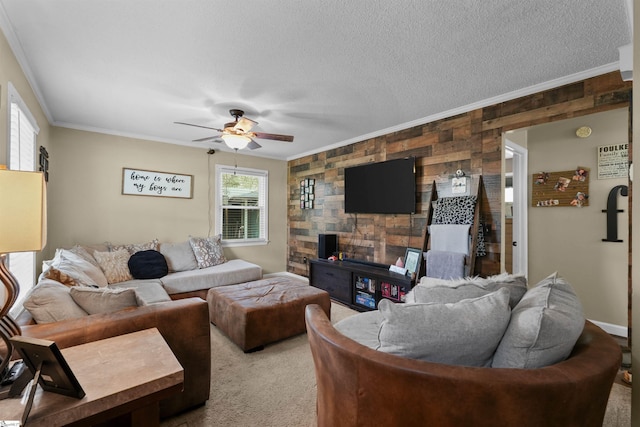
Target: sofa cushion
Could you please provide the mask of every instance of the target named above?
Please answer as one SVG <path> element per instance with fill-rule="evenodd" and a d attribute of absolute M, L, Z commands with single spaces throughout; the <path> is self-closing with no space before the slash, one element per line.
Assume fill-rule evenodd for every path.
<path fill-rule="evenodd" d="M 492 363 L 492 367 L 515 368 L 538 368 L 550 365 L 566 359 L 572 350 L 584 327 L 585 322 L 581 304 L 569 283 L 554 273 L 540 282 L 526 293 L 513 311 L 509 325 L 501 342 L 497 349 Z"/>
<path fill-rule="evenodd" d="M 204 238 L 190 237 L 189 241 L 195 256 L 199 268 L 205 268 L 225 263 L 226 261 L 221 242 L 221 235 Z"/>
<path fill-rule="evenodd" d="M 72 251 L 64 249 L 57 249 L 53 260 L 49 263 L 47 268 L 43 273 L 43 277 L 57 281 L 68 286 L 86 286 L 101 287 L 107 285 L 107 279 L 100 268 L 94 265 L 82 257 Z"/>
<path fill-rule="evenodd" d="M 42 279 L 38 283 L 29 293 L 24 301 L 23 305 L 30 313 L 36 323 L 48 323 L 87 316 L 89 314 L 74 302 L 70 294 L 70 288 L 60 283 L 50 279 Z"/>
<path fill-rule="evenodd" d="M 117 311 L 125 308 L 138 306 L 134 289 L 118 289 L 98 288 L 74 287 L 70 289 L 70 294 L 74 301 L 83 309 L 90 314 L 108 313 Z"/>
<path fill-rule="evenodd" d="M 95 251 L 93 255 L 103 271 L 109 283 L 116 283 L 133 279 L 128 268 L 128 261 L 130 257 L 130 253 L 125 249 L 121 249 L 113 252 L 101 252 Z"/>
<path fill-rule="evenodd" d="M 147 280 L 133 280 L 109 285 L 109 288 L 114 289 L 134 289 L 138 306 L 143 306 L 172 301 L 168 294 L 164 289 L 161 283 L 158 279 L 149 279 Z"/>
<path fill-rule="evenodd" d="M 126 249 L 130 255 L 132 255 L 140 251 L 149 250 L 158 250 L 159 242 L 156 238 L 154 240 L 147 242 L 134 244 L 114 245 L 110 248 L 110 251 L 117 251 L 122 249 Z"/>
<path fill-rule="evenodd" d="M 408 302 L 425 303 L 429 302 L 450 303 L 459 301 L 463 299 L 479 297 L 498 290 L 502 288 L 507 288 L 510 293 L 510 300 L 509 304 L 511 308 L 515 307 L 527 290 L 527 279 L 522 275 L 516 275 L 505 273 L 484 278 L 478 277 L 472 277 L 460 279 L 448 280 L 427 277 L 423 277 L 418 285 L 413 288 L 407 295 L 405 301 Z"/>
<path fill-rule="evenodd" d="M 247 282 L 262 279 L 262 268 L 258 265 L 246 261 L 241 259 L 232 259 L 222 264 L 206 268 L 172 273 L 159 279 L 169 295 L 197 291 L 214 287 Z"/>
<path fill-rule="evenodd" d="M 170 272 L 176 272 L 194 270 L 198 268 L 198 264 L 194 254 L 193 250 L 189 241 L 178 243 L 161 243 L 158 250 L 164 255 Z"/>
<path fill-rule="evenodd" d="M 378 350 L 404 357 L 413 358 L 438 363 L 467 366 L 490 366 L 493 355 L 508 325 L 510 316 L 508 289 L 501 289 L 487 295 L 454 303 L 442 304 L 435 303 L 417 304 L 395 304 L 385 299 L 379 302 L 379 309 L 385 319 L 381 324 L 379 334 L 380 345 Z"/>
<path fill-rule="evenodd" d="M 381 324 L 384 318 L 379 310 L 373 310 L 367 312 L 359 313 L 348 317 L 336 323 L 334 327 L 344 335 L 363 345 L 376 350 L 380 344 L 378 336 Z"/>
<path fill-rule="evenodd" d="M 128 267 L 131 274 L 135 279 L 153 279 L 162 277 L 168 274 L 168 268 L 167 263 L 164 257 L 160 252 L 153 250 L 143 250 L 135 253 L 128 259 Z"/>

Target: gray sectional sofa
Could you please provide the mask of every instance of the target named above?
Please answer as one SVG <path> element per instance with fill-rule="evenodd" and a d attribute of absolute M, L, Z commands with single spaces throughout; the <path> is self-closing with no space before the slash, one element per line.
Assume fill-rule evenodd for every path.
<path fill-rule="evenodd" d="M 57 249 L 53 260 L 44 262 L 43 271 L 36 286 L 31 290 L 24 303 L 27 313 L 20 315 L 20 323 L 47 323 L 101 313 L 112 312 L 131 306 L 142 306 L 191 297 L 199 297 L 205 300 L 209 288 L 252 281 L 262 279 L 262 270 L 260 266 L 241 259 L 226 260 L 218 237 L 206 238 L 194 238 L 178 243 L 161 243 L 156 240 L 140 244 L 114 245 L 108 243 L 96 245 L 77 245 L 69 249 Z M 163 263 L 166 273 L 140 279 L 132 277 L 129 267 L 136 253 L 152 250 Z"/>

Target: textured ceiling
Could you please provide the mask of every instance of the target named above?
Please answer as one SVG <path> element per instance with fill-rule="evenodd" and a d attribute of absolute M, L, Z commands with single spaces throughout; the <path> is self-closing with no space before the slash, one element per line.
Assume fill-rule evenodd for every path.
<path fill-rule="evenodd" d="M 618 69 L 618 48 L 631 42 L 630 0 L 395 0 L 307 0 L 246 0 L 239 2 L 203 0 L 0 0 L 0 24 L 54 125 L 207 148 L 226 149 L 221 143 L 194 144 L 191 140 L 216 135 L 215 131 L 176 125 L 175 120 L 220 128 L 230 120 L 229 108 L 244 108 L 246 116 L 258 121 L 257 131 L 294 135 L 294 143 L 257 140 L 264 147 L 249 154 L 288 159 L 428 121 L 446 112 L 455 112 L 549 86 Z"/>

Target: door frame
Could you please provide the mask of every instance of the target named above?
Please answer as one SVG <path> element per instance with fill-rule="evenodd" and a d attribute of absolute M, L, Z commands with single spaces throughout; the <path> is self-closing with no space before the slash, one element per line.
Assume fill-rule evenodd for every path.
<path fill-rule="evenodd" d="M 512 272 L 515 274 L 523 274 L 526 278 L 528 274 L 528 196 L 528 150 L 520 145 L 510 140 L 506 134 L 504 136 L 504 146 L 510 149 L 513 153 L 512 167 L 513 171 L 513 191 L 514 195 L 513 206 L 513 241 L 517 242 L 517 246 L 513 246 L 513 261 Z M 504 246 L 513 242 L 503 242 Z"/>

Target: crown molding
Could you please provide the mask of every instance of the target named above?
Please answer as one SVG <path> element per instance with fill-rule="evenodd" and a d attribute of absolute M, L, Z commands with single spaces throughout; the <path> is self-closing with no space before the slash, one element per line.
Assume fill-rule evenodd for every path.
<path fill-rule="evenodd" d="M 591 78 L 611 72 L 619 70 L 619 62 L 614 62 L 598 67 L 541 83 L 513 91 L 477 102 L 469 104 L 419 119 L 394 126 L 326 146 L 319 149 L 309 151 L 293 156 L 286 158 L 290 161 L 329 150 L 339 148 L 347 145 L 414 127 L 422 125 L 475 110 L 515 99 Z"/>

